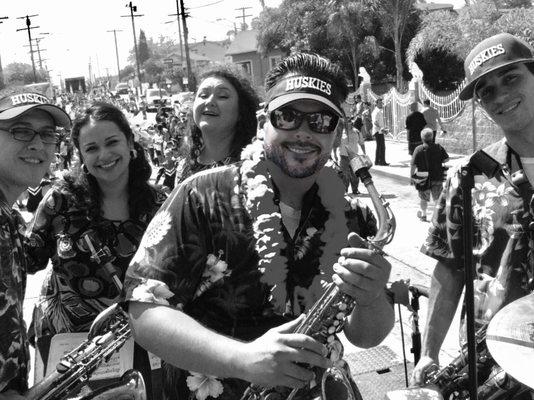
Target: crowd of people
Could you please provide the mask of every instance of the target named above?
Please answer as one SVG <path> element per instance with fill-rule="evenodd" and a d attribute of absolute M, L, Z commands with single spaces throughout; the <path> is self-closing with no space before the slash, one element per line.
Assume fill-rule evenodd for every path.
<path fill-rule="evenodd" d="M 267 74 L 263 104 L 245 73 L 229 65 L 212 67 L 200 75 L 194 101 L 188 114 L 160 107 L 151 127 L 132 123 L 133 117 L 146 110 L 103 94 L 91 99 L 62 96 L 55 101 L 14 88 L 0 94 L 0 400 L 21 400 L 28 389 L 29 345 L 36 347 L 34 366 L 41 365 L 43 379 L 53 337 L 58 334 L 87 332 L 97 316 L 110 305 L 119 304 L 128 315 L 134 337 L 133 366 L 146 378 L 148 399 L 241 399 L 255 387 L 268 388 L 275 398 L 286 398 L 296 388 L 295 400 L 320 398 L 326 380 L 331 399 L 348 399 L 355 388 L 335 324 L 324 341 L 294 331 L 321 297 L 329 281 L 356 302 L 341 325 L 348 341 L 359 347 L 377 346 L 390 332 L 394 323 L 393 295 L 387 288 L 391 265 L 371 240 L 380 230 L 372 211 L 357 200 L 359 182 L 350 165 L 355 153 L 366 154 L 365 140 L 376 140 L 375 165 L 387 165 L 384 139 L 388 132 L 380 97 L 373 106 L 358 97 L 348 116 L 342 108 L 349 91 L 341 68 L 320 55 L 297 53 L 282 60 Z M 501 307 L 531 292 L 534 269 L 530 175 L 533 180 L 531 134 L 534 124 L 534 52 L 530 46 L 510 34 L 501 34 L 481 42 L 465 60 L 468 84 L 460 95 L 464 100 L 473 97 L 504 131 L 505 139 L 485 150 L 512 172 L 523 169 L 527 184 L 519 188 L 506 171 L 495 177 L 476 175 L 477 191 L 486 191 L 474 201 L 475 252 L 477 277 L 476 324 L 487 324 Z M 431 282 L 429 310 L 421 360 L 415 367 L 411 383 L 424 386 L 429 366 L 439 364 L 438 353 L 462 293 L 461 223 L 458 212 L 463 194 L 458 189 L 458 171 L 451 171 L 444 187 L 443 163 L 449 158 L 444 148 L 435 142 L 440 118 L 427 103 L 421 113 L 415 105 L 406 121 L 413 179 L 420 196 L 419 218 L 426 221 L 429 198 L 438 203 L 424 252 L 438 260 Z M 28 330 L 22 314 L 27 275 L 47 269 Z M 484 382 L 496 363 L 480 368 L 480 379 Z M 33 213 L 30 221 L 24 221 L 14 205 Z M 155 374 L 151 353 L 160 358 L 161 374 Z M 496 46 L 505 49 L 483 59 L 479 55 Z M 321 379 L 330 368 L 338 372 L 334 380 Z M 525 400 L 531 392 L 524 387 L 519 391 Z"/>

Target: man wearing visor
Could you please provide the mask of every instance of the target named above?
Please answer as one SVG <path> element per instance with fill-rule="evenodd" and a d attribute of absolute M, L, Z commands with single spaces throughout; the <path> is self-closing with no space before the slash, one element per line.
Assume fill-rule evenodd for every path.
<path fill-rule="evenodd" d="M 461 100 L 473 99 L 473 103 L 483 108 L 504 133 L 504 138 L 483 150 L 507 170 L 492 179 L 481 173 L 475 173 L 473 195 L 474 260 L 476 275 L 474 284 L 475 300 L 475 330 L 487 325 L 496 313 L 507 304 L 530 293 L 533 289 L 534 258 L 532 184 L 534 180 L 534 51 L 527 43 L 510 34 L 502 33 L 484 40 L 469 53 L 464 64 L 468 84 L 459 95 Z M 462 230 L 462 199 L 459 180 L 460 176 L 457 170 L 450 173 L 433 218 L 433 226 L 421 251 L 438 260 L 432 276 L 427 323 L 423 338 L 422 358 L 414 369 L 413 382 L 421 385 L 431 364 L 439 364 L 438 354 L 456 311 L 464 285 Z M 478 381 L 481 385 L 496 366 L 494 362 L 480 362 Z M 464 342 L 465 320 L 462 312 L 461 341 Z M 520 396 L 517 392 L 513 399 L 531 398 L 527 392 Z M 516 386 L 509 389 L 511 394 L 513 390 L 523 391 Z"/>
<path fill-rule="evenodd" d="M 342 345 L 332 331 L 326 344 L 294 331 L 303 316 L 322 295 L 326 283 L 332 282 L 357 301 L 356 307 L 348 316 L 344 331 L 348 340 L 361 347 L 375 346 L 390 332 L 394 321 L 393 309 L 384 291 L 391 266 L 381 255 L 366 248 L 361 238 L 376 234 L 376 222 L 370 210 L 346 202 L 343 183 L 334 169 L 324 166 L 331 152 L 337 128 L 344 116 L 341 105 L 347 94 L 345 79 L 338 66 L 317 55 L 297 54 L 284 60 L 268 74 L 267 82 L 265 138 L 244 149 L 242 162 L 193 175 L 175 189 L 149 226 L 126 275 L 125 295 L 136 340 L 165 361 L 165 398 L 197 398 L 240 399 L 250 383 L 275 388 L 285 399 L 291 388 L 302 388 L 295 399 L 313 399 L 321 389 L 321 377 L 325 369 L 334 365 L 347 377 L 351 375 L 342 357 Z M 342 400 L 340 381 L 336 378 L 328 384 L 334 398 Z"/>
<path fill-rule="evenodd" d="M 28 186 L 37 186 L 50 166 L 59 138 L 55 128 L 59 126 L 66 128 L 70 127 L 70 118 L 63 110 L 51 104 L 47 98 L 39 94 L 21 91 L 5 90 L 0 96 L 0 400 L 23 399 L 22 393 L 27 390 L 29 352 L 22 304 L 25 295 L 26 275 L 25 250 L 23 244 L 23 237 L 25 229 L 24 221 L 19 213 L 11 208 L 16 200 Z"/>

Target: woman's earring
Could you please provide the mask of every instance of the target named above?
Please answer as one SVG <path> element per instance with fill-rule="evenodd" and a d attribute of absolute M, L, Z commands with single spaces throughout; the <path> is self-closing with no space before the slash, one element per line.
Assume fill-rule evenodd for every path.
<path fill-rule="evenodd" d="M 82 169 L 83 173 L 88 174 L 89 172 L 86 166 L 84 165 L 86 164 L 82 164 Z"/>
<path fill-rule="evenodd" d="M 136 159 L 137 157 L 137 150 L 133 149 L 129 151 L 131 152 L 130 153 L 131 159 Z"/>

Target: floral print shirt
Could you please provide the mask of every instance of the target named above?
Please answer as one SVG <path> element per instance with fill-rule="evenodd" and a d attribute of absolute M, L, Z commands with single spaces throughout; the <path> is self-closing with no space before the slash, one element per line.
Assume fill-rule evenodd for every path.
<path fill-rule="evenodd" d="M 114 283 L 110 271 L 104 267 L 105 261 L 110 261 L 114 273 L 122 282 L 128 265 L 136 250 L 148 223 L 164 200 L 164 196 L 158 192 L 154 192 L 156 203 L 154 209 L 137 220 L 113 221 L 103 218 L 94 219 L 84 205 L 80 204 L 68 189 L 61 187 L 56 187 L 49 191 L 40 204 L 27 232 L 28 256 L 28 268 L 30 272 L 44 269 L 51 259 L 52 265 L 43 283 L 40 295 L 35 307 L 30 335 L 38 337 L 69 332 L 85 332 L 99 313 L 117 300 L 120 292 Z M 86 240 L 86 234 L 95 250 L 103 249 L 100 260 L 95 259 Z"/>
<path fill-rule="evenodd" d="M 525 201 L 520 192 L 509 180 L 502 176 L 489 179 L 483 175 L 475 175 L 475 184 L 472 194 L 474 245 L 473 253 L 476 270 L 476 279 L 474 283 L 475 297 L 475 316 L 478 327 L 488 323 L 495 313 L 505 305 L 529 293 L 532 289 L 534 265 L 532 229 L 528 229 L 534 218 L 530 204 L 534 192 L 531 187 L 527 188 Z M 462 198 L 459 182 L 459 173 L 456 169 L 450 174 L 438 203 L 429 235 L 421 250 L 450 268 L 461 269 L 463 265 L 462 218 Z M 519 167 L 505 141 L 503 140 L 483 149 L 502 165 L 508 164 L 508 169 L 515 172 Z M 465 331 L 464 325 L 462 329 L 462 337 Z"/>
<path fill-rule="evenodd" d="M 28 342 L 26 334 L 26 325 L 23 318 L 23 301 L 25 296 L 26 282 L 26 265 L 24 257 L 23 238 L 25 224 L 21 215 L 9 207 L 2 192 L 0 190 L 0 392 L 11 388 L 21 393 L 27 390 L 27 386 L 29 354 Z"/>
<path fill-rule="evenodd" d="M 324 243 L 320 243 L 320 234 L 324 229 L 328 216 L 317 194 L 317 187 L 313 187 L 305 196 L 299 227 L 292 239 L 283 225 L 275 228 L 282 230 L 286 246 L 282 251 L 287 259 L 287 306 L 283 315 L 275 312 L 269 298 L 270 288 L 260 280 L 262 274 L 258 266 L 259 261 L 251 219 L 245 206 L 246 199 L 239 171 L 241 163 L 196 174 L 180 185 L 170 196 L 152 221 L 128 270 L 125 283 L 125 300 L 167 304 L 182 310 L 205 326 L 222 334 L 246 341 L 256 339 L 271 328 L 296 317 L 311 306 L 309 289 L 315 277 L 320 273 L 319 260 Z M 181 370 L 167 365 L 164 369 L 166 376 L 164 383 L 166 398 L 183 398 L 203 400 L 208 397 L 226 400 L 240 398 L 248 383 L 237 379 L 219 379 Z M 376 235 L 376 220 L 368 209 L 351 203 L 352 207 L 345 213 L 348 229 L 364 237 Z"/>

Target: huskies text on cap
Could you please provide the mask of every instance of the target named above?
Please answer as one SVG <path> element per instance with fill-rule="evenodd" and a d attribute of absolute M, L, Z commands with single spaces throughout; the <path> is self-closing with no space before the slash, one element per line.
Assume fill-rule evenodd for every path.
<path fill-rule="evenodd" d="M 7 95 L 0 99 L 0 120 L 8 121 L 18 117 L 32 109 L 40 109 L 48 113 L 53 118 L 56 125 L 67 128 L 70 126 L 71 122 L 70 117 L 60 108 L 52 104 L 48 98 L 38 93 L 26 92 L 16 93 Z"/>
<path fill-rule="evenodd" d="M 291 75 L 284 78 L 268 91 L 266 102 L 269 110 L 273 110 L 279 108 L 284 105 L 297 100 L 306 99 L 314 100 L 322 103 L 326 105 L 342 117 L 344 114 L 341 108 L 341 104 L 343 100 L 340 95 L 334 84 L 322 78 L 304 75 Z"/>
<path fill-rule="evenodd" d="M 469 54 L 464 63 L 464 67 L 467 84 L 461 92 L 459 98 L 464 101 L 473 97 L 473 90 L 479 79 L 492 72 L 500 68 L 517 63 L 527 63 L 534 62 L 534 51 L 530 45 L 524 41 L 508 33 L 502 33 L 484 40 L 477 45 Z"/>

